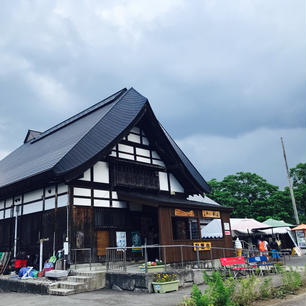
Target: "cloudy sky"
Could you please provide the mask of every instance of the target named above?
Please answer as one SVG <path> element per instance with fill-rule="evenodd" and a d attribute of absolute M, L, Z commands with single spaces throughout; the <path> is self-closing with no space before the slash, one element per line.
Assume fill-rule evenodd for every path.
<path fill-rule="evenodd" d="M 154 0 L 103 1 L 99 0 L 23 1 L 8 1 L 2 0 L 0 14 L 0 159 L 22 144 L 28 128 L 42 131 L 93 104 L 115 91 L 132 86 L 148 98 L 158 118 L 206 179 L 219 178 L 241 171 L 249 171 L 257 173 L 276 185 L 285 186 L 287 182 L 279 137 L 284 137 L 290 167 L 306 160 L 306 127 L 305 123 L 306 89 L 306 29 L 304 0 Z"/>

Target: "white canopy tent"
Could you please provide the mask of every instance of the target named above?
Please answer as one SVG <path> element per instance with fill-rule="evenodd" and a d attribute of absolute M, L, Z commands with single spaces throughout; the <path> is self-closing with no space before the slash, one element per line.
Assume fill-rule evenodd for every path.
<path fill-rule="evenodd" d="M 254 219 L 248 218 L 230 218 L 231 227 L 232 235 L 233 236 L 247 235 L 252 234 L 254 229 L 260 229 L 269 227 L 266 224 L 259 222 Z"/>

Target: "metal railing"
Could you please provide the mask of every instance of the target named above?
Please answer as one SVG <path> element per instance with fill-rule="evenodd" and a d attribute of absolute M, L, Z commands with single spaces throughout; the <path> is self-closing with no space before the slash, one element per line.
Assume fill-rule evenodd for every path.
<path fill-rule="evenodd" d="M 133 254 L 134 247 L 126 247 L 122 248 L 116 247 L 106 248 L 106 266 L 107 270 L 116 270 L 127 271 L 127 262 L 143 263 L 144 271 L 147 272 L 148 268 L 147 266 L 148 260 L 152 260 L 152 254 L 154 254 L 154 259 L 162 259 L 164 265 L 167 266 L 175 265 L 182 268 L 186 266 L 194 266 L 201 267 L 201 262 L 209 260 L 217 259 L 221 257 L 226 257 L 235 256 L 235 249 L 231 248 L 214 247 L 206 248 L 204 251 L 199 245 L 142 245 L 144 246 L 137 246 L 138 254 Z M 194 253 L 188 250 L 193 249 Z"/>
<path fill-rule="evenodd" d="M 76 268 L 77 264 L 84 263 L 88 263 L 87 258 L 90 258 L 89 259 L 89 266 L 91 271 L 92 261 L 92 249 L 90 248 L 78 248 L 76 249 L 71 249 L 71 261 L 74 265 L 76 270 Z M 82 252 L 82 256 L 79 255 L 80 252 Z M 88 253 L 89 253 L 89 257 L 88 257 Z M 86 253 L 87 251 L 87 255 Z M 78 261 L 79 258 L 79 262 Z"/>
<path fill-rule="evenodd" d="M 178 268 L 205 268 L 208 266 L 213 269 L 212 260 L 217 259 L 236 256 L 236 251 L 234 248 L 212 247 L 203 250 L 200 246 L 186 245 L 144 245 L 137 247 L 138 253 L 133 255 L 133 251 L 136 247 L 114 247 L 106 248 L 106 268 L 107 270 L 127 272 L 127 267 L 134 264 L 138 265 L 142 264 L 144 272 L 148 273 L 148 260 L 153 261 L 150 258 L 150 251 L 155 250 L 152 254 L 156 254 L 156 259 L 162 259 L 165 269 L 169 269 L 173 267 Z M 247 262 L 247 257 L 260 256 L 261 252 L 257 249 L 242 249 L 242 256 L 244 256 Z M 279 254 L 285 264 L 287 253 L 280 251 Z M 266 252 L 270 258 L 272 258 L 272 251 Z M 191 247 L 194 251 L 193 254 L 189 251 Z"/>

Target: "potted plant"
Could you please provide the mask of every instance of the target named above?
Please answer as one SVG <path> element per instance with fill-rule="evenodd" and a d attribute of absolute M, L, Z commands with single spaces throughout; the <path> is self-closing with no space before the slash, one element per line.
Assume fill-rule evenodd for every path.
<path fill-rule="evenodd" d="M 178 291 L 179 280 L 177 280 L 177 278 L 176 274 L 160 273 L 158 273 L 158 274 L 154 276 L 152 284 L 154 289 L 154 292 L 157 293 L 164 293 L 174 291 Z"/>
<path fill-rule="evenodd" d="M 164 272 L 165 270 L 165 266 L 161 260 L 155 259 L 157 260 L 150 262 L 152 261 L 147 262 L 147 272 L 150 273 Z M 145 269 L 145 264 L 142 264 L 140 267 L 140 269 L 144 271 Z"/>

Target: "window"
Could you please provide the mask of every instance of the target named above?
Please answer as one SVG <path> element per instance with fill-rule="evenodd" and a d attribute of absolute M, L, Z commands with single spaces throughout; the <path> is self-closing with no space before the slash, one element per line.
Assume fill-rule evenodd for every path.
<path fill-rule="evenodd" d="M 208 218 L 202 218 L 200 221 L 201 233 L 201 237 L 202 239 L 215 238 L 222 238 L 223 236 L 223 231 L 221 221 L 220 219 Z"/>
<path fill-rule="evenodd" d="M 114 185 L 116 186 L 127 187 L 140 188 L 158 190 L 159 188 L 159 177 L 158 172 L 150 168 L 143 166 L 134 165 L 124 163 L 126 164 L 114 164 Z"/>
<path fill-rule="evenodd" d="M 198 223 L 197 219 L 193 218 L 187 218 L 176 217 L 172 218 L 173 238 L 175 240 L 184 240 L 195 239 L 199 239 L 199 230 Z"/>

